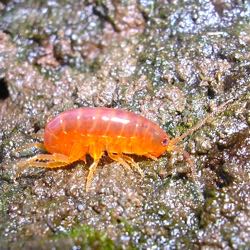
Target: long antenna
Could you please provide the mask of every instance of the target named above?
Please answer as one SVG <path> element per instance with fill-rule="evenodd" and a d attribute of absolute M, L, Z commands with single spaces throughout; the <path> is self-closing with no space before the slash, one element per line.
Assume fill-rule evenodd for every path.
<path fill-rule="evenodd" d="M 188 136 L 192 134 L 207 123 L 210 118 L 219 113 L 225 110 L 228 104 L 234 101 L 235 100 L 228 100 L 220 105 L 211 113 L 206 116 L 206 117 L 191 128 L 186 131 L 186 132 L 181 135 L 170 140 L 169 144 L 168 146 L 169 150 L 173 149 L 175 145 L 179 143 L 181 141 Z"/>

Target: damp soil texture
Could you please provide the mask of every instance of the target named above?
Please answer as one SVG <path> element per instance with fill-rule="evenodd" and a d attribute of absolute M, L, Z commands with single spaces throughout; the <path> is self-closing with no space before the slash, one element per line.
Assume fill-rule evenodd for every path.
<path fill-rule="evenodd" d="M 34 1 L 9 0 L 0 2 L 0 249 L 221 249 L 250 249 L 250 192 L 249 135 L 250 115 L 249 111 L 250 61 L 250 2 L 245 0 L 132 0 L 128 1 L 96 0 L 77 1 L 61 0 Z M 49 119 L 62 111 L 78 107 L 96 107 L 100 106 L 125 109 L 140 114 L 157 123 L 173 138 L 184 133 L 211 114 L 207 123 L 181 142 L 179 148 L 183 148 L 191 156 L 183 157 L 183 150 L 162 155 L 157 161 L 133 156 L 145 174 L 144 179 L 135 171 L 128 171 L 107 157 L 103 157 L 89 192 L 85 191 L 86 178 L 92 159 L 88 158 L 86 163 L 78 162 L 67 168 L 53 170 L 31 167 L 19 172 L 17 163 L 42 151 L 25 145 L 38 141 Z M 224 109 L 216 113 L 219 105 L 228 102 Z"/>

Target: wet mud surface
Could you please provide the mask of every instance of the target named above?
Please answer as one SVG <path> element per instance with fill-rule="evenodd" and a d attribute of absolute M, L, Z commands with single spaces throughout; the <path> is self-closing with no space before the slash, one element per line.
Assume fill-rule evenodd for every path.
<path fill-rule="evenodd" d="M 246 1 L 108 1 L 0 1 L 0 10 L 0 249 L 217 249 L 248 249 L 250 242 L 250 196 L 249 132 L 250 40 L 250 4 Z M 182 145 L 189 154 L 193 162 L 193 168 L 188 165 L 182 154 L 164 155 L 156 161 L 133 156 L 145 173 L 144 179 L 134 171 L 128 172 L 120 165 L 103 156 L 89 193 L 85 192 L 85 183 L 91 161 L 76 163 L 66 169 L 48 170 L 37 168 L 28 168 L 17 177 L 17 162 L 41 152 L 33 148 L 20 150 L 22 146 L 39 140 L 33 134 L 41 134 L 47 121 L 52 117 L 67 109 L 88 106 L 94 107 L 101 106 L 126 109 L 140 114 L 156 122 L 173 137 L 179 136 L 203 119 L 220 105 L 228 100 L 232 100 L 224 111 L 210 118 L 209 122 L 183 141 Z"/>

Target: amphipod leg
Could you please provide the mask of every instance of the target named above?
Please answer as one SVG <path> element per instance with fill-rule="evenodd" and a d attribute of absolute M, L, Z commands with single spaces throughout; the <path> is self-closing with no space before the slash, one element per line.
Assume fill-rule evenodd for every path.
<path fill-rule="evenodd" d="M 89 153 L 94 160 L 94 161 L 91 165 L 89 169 L 89 172 L 87 177 L 86 186 L 86 192 L 88 192 L 90 188 L 93 178 L 97 168 L 99 162 L 103 154 L 103 151 L 102 153 L 101 148 L 99 148 L 95 145 L 91 145 L 89 149 Z"/>
<path fill-rule="evenodd" d="M 108 153 L 108 156 L 113 160 L 121 164 L 126 170 L 131 171 L 131 168 L 129 164 L 124 160 L 120 157 L 121 156 L 116 154 L 110 153 Z"/>
<path fill-rule="evenodd" d="M 89 172 L 87 177 L 86 186 L 86 192 L 88 192 L 90 188 L 92 181 L 98 165 L 99 161 L 99 159 L 95 159 L 93 163 L 91 165 L 89 169 Z"/>
<path fill-rule="evenodd" d="M 22 161 L 17 164 L 18 168 L 17 176 L 21 172 L 23 168 L 30 167 L 34 167 L 53 168 L 57 168 L 64 167 L 84 157 L 85 154 L 82 149 L 82 145 L 77 142 L 72 146 L 72 148 L 69 156 L 57 153 L 49 154 L 40 154 L 30 158 Z"/>
<path fill-rule="evenodd" d="M 28 159 L 21 161 L 17 163 L 18 168 L 17 173 L 17 177 L 21 173 L 24 168 L 28 167 L 32 167 L 51 168 L 59 168 L 67 165 L 71 162 L 69 162 L 69 158 L 67 156 L 60 154 L 55 153 L 53 154 L 40 154 Z"/>
<path fill-rule="evenodd" d="M 159 160 L 158 159 L 158 158 L 152 155 L 148 154 L 146 155 L 145 156 L 155 161 Z"/>
<path fill-rule="evenodd" d="M 67 156 L 60 154 L 55 153 L 53 154 L 39 154 L 35 156 L 25 160 L 19 162 L 17 166 L 24 167 L 28 166 L 26 167 L 32 166 L 32 164 L 35 164 L 39 162 L 40 161 L 47 161 L 42 163 L 46 163 L 55 162 L 67 163 L 69 162 L 69 158 Z"/>
<path fill-rule="evenodd" d="M 128 156 L 127 155 L 119 154 L 108 153 L 109 157 L 115 161 L 119 162 L 121 165 L 125 167 L 125 169 L 129 170 L 129 171 L 131 170 L 131 166 L 135 168 L 140 174 L 143 178 L 144 174 L 143 172 L 136 162 L 134 162 L 134 160 Z"/>
<path fill-rule="evenodd" d="M 133 167 L 135 168 L 137 172 L 139 172 L 142 177 L 144 177 L 144 174 L 142 170 L 136 162 L 130 157 L 126 155 L 122 155 L 124 154 L 120 155 L 121 158 L 132 165 L 132 167 Z"/>

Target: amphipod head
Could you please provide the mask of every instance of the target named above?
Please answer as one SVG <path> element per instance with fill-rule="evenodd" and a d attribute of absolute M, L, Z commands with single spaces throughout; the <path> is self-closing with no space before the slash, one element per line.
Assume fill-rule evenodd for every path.
<path fill-rule="evenodd" d="M 158 130 L 151 133 L 151 143 L 152 141 L 150 155 L 154 157 L 158 157 L 164 153 L 165 153 L 166 149 L 168 151 L 169 142 L 170 142 L 169 136 L 165 133 L 166 132 L 162 130 Z"/>

